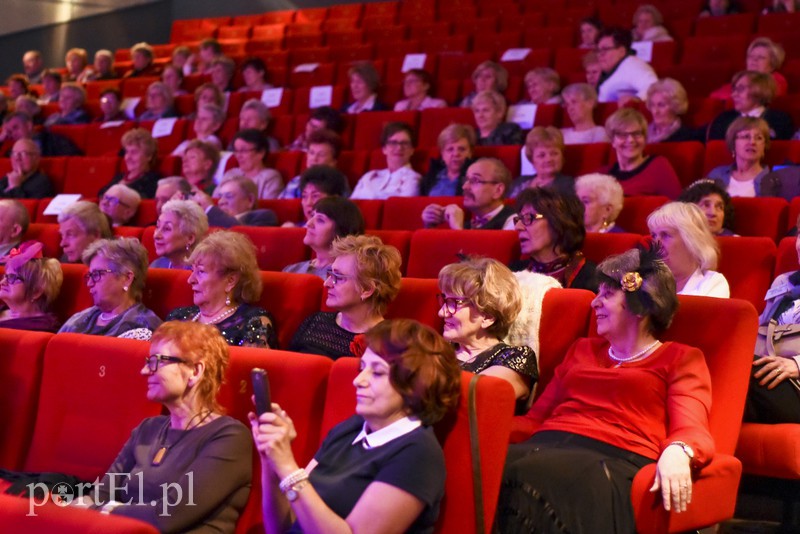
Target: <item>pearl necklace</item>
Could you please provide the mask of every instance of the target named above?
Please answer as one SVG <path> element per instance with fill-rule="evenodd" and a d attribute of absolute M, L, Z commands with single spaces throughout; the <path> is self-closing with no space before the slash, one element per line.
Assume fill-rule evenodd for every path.
<path fill-rule="evenodd" d="M 200 322 L 203 324 L 215 324 L 227 318 L 233 314 L 239 307 L 231 307 L 213 317 L 207 321 L 200 321 L 201 316 L 202 312 L 197 313 L 192 320 L 194 322 Z"/>
<path fill-rule="evenodd" d="M 120 314 L 118 313 L 110 313 L 102 312 L 99 316 L 100 319 L 105 322 L 109 322 L 115 318 Z"/>
<path fill-rule="evenodd" d="M 641 358 L 661 343 L 657 339 L 653 342 L 640 351 L 631 356 L 627 357 L 620 357 L 615 354 L 611 346 L 609 346 L 608 353 L 609 357 L 616 362 L 617 362 L 618 366 L 624 363 L 629 363 L 637 360 Z"/>

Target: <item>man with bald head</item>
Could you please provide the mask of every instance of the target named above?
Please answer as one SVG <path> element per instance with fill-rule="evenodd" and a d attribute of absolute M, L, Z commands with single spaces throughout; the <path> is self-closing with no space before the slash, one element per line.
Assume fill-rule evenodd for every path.
<path fill-rule="evenodd" d="M 5 256 L 15 247 L 19 245 L 29 226 L 30 218 L 28 211 L 19 201 L 11 199 L 0 199 L 0 264 Z"/>
<path fill-rule="evenodd" d="M 31 84 L 41 84 L 44 70 L 44 65 L 41 53 L 37 50 L 30 50 L 25 53 L 22 58 L 23 70 L 28 79 Z"/>
<path fill-rule="evenodd" d="M 24 138 L 15 142 L 12 148 L 11 155 L 12 170 L 0 180 L 0 198 L 44 198 L 54 196 L 55 192 L 50 179 L 39 170 L 41 153 L 38 145 L 30 139 Z"/>

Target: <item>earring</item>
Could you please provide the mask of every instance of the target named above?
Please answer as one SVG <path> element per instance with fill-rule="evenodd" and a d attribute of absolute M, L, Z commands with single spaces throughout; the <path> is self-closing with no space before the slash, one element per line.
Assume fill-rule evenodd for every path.
<path fill-rule="evenodd" d="M 226 293 L 226 298 L 225 302 L 226 306 L 230 306 L 231 304 L 230 294 L 228 293 Z"/>
<path fill-rule="evenodd" d="M 123 286 L 123 290 L 126 292 L 128 292 L 129 288 L 128 286 Z"/>

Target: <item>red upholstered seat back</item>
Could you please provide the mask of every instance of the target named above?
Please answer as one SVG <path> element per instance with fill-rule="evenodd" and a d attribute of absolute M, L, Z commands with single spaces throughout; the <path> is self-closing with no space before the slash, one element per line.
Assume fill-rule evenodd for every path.
<path fill-rule="evenodd" d="M 800 265 L 798 262 L 798 253 L 796 250 L 796 237 L 787 237 L 780 240 L 778 247 L 775 269 L 775 276 L 787 272 L 794 271 L 800 269 Z"/>
<path fill-rule="evenodd" d="M 609 256 L 621 253 L 636 247 L 643 239 L 642 235 L 625 233 L 587 233 L 582 251 L 587 259 L 598 264 Z"/>
<path fill-rule="evenodd" d="M 303 244 L 303 238 L 305 234 L 305 228 L 258 227 L 244 226 L 235 226 L 231 230 L 247 235 L 253 242 L 256 247 L 256 253 L 259 269 L 266 271 L 280 271 L 288 265 L 309 259 L 309 248 Z"/>
<path fill-rule="evenodd" d="M 394 301 L 390 303 L 385 318 L 406 318 L 416 320 L 431 327 L 438 332 L 442 332 L 444 322 L 438 316 L 439 307 L 436 295 L 439 291 L 437 279 L 402 278 L 400 291 Z"/>
<path fill-rule="evenodd" d="M 405 230 L 387 230 L 369 229 L 365 232 L 369 235 L 374 235 L 380 238 L 384 244 L 396 247 L 401 255 L 402 260 L 401 271 L 405 277 L 407 273 L 407 268 L 409 256 L 410 244 L 413 232 Z"/>
<path fill-rule="evenodd" d="M 729 284 L 732 297 L 748 300 L 760 312 L 764 306 L 764 296 L 772 281 L 777 252 L 776 244 L 771 239 L 764 237 L 717 237 L 720 247 L 720 259 L 718 269 L 726 278 Z"/>
<path fill-rule="evenodd" d="M 435 425 L 435 430 L 444 451 L 447 471 L 444 496 L 436 531 L 444 533 L 475 531 L 475 511 L 473 505 L 472 459 L 470 446 L 467 404 L 467 395 L 469 382 L 473 374 L 464 372 L 462 376 L 461 396 L 457 410 Z M 482 474 L 485 529 L 489 532 L 494 519 L 494 514 L 504 464 L 514 405 L 513 392 L 508 382 L 492 377 L 483 377 L 478 381 L 477 394 L 477 410 Z M 357 373 L 359 361 L 355 358 L 342 358 L 335 361 L 330 374 L 321 435 L 325 436 L 333 426 L 353 415 L 355 406 L 355 391 L 352 383 Z"/>
<path fill-rule="evenodd" d="M 179 269 L 167 269 L 153 268 L 148 269 L 146 283 L 142 299 L 145 306 L 152 310 L 162 319 L 166 318 L 167 314 L 175 308 L 193 305 L 193 294 L 188 279 L 191 271 Z"/>
<path fill-rule="evenodd" d="M 48 257 L 59 258 L 62 252 L 60 245 L 61 238 L 59 233 L 57 224 L 33 223 L 29 225 L 24 238 L 26 240 L 33 240 L 42 242 L 43 246 L 43 256 Z"/>
<path fill-rule="evenodd" d="M 786 234 L 788 211 L 788 203 L 783 198 L 763 197 L 750 198 L 746 197 L 732 197 L 732 201 L 735 215 L 734 220 L 734 232 L 744 236 L 756 236 L 767 237 L 777 241 Z"/>
<path fill-rule="evenodd" d="M 625 198 L 623 208 L 617 219 L 616 224 L 627 232 L 645 235 L 649 235 L 650 231 L 647 225 L 647 216 L 670 200 L 666 197 L 660 196 L 632 196 Z"/>
<path fill-rule="evenodd" d="M 139 374 L 149 350 L 149 344 L 141 341 L 75 334 L 60 334 L 51 339 L 45 351 L 43 376 L 33 439 L 24 467 L 26 471 L 50 471 L 68 473 L 90 481 L 104 473 L 129 437 L 131 430 L 145 418 L 159 414 L 162 406 L 146 399 L 146 378 Z"/>
<path fill-rule="evenodd" d="M 279 342 L 279 347 L 287 347 L 299 325 L 305 318 L 319 310 L 322 297 L 322 279 L 314 275 L 267 272 L 260 272 L 263 284 L 263 291 L 258 304 L 270 312 L 275 320 Z"/>
<path fill-rule="evenodd" d="M 463 205 L 463 197 L 392 197 L 386 200 L 384 206 L 381 228 L 389 230 L 416 230 L 424 228 L 421 215 L 425 207 L 432 203 L 434 203 L 444 206 L 451 204 Z"/>
<path fill-rule="evenodd" d="M 61 265 L 63 276 L 63 281 L 61 290 L 53 305 L 53 311 L 62 321 L 66 321 L 70 317 L 79 311 L 83 310 L 93 305 L 93 301 L 83 277 L 89 268 L 82 264 L 74 264 L 62 263 Z"/>
<path fill-rule="evenodd" d="M 446 265 L 458 262 L 460 254 L 491 257 L 506 265 L 519 257 L 519 243 L 517 233 L 513 231 L 491 230 L 448 230 L 429 229 L 415 231 L 411 239 L 407 273 L 409 277 L 428 278 L 438 278 L 439 271 Z"/>

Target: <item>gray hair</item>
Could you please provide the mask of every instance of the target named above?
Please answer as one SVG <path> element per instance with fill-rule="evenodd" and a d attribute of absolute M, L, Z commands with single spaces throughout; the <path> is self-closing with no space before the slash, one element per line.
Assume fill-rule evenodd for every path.
<path fill-rule="evenodd" d="M 591 101 L 596 105 L 598 97 L 596 89 L 587 83 L 574 83 L 566 86 L 561 92 L 562 96 L 578 96 L 587 101 Z"/>
<path fill-rule="evenodd" d="M 198 243 L 206 234 L 209 228 L 208 219 L 206 213 L 196 202 L 188 200 L 170 200 L 163 205 L 161 214 L 172 213 L 178 218 L 178 228 L 181 234 L 188 237 L 192 235 L 195 239 L 194 244 Z"/>
<path fill-rule="evenodd" d="M 581 188 L 585 188 L 593 192 L 596 195 L 598 203 L 611 206 L 610 222 L 615 221 L 623 208 L 624 198 L 623 190 L 617 179 L 610 175 L 598 173 L 590 173 L 577 178 L 575 182 L 575 188 L 576 192 Z"/>
<path fill-rule="evenodd" d="M 87 201 L 78 201 L 64 208 L 58 216 L 58 223 L 62 224 L 71 219 L 75 219 L 79 226 L 88 234 L 93 234 L 101 238 L 110 238 L 112 234 L 107 218 L 100 210 L 98 205 L 93 202 Z"/>
<path fill-rule="evenodd" d="M 96 256 L 102 256 L 111 264 L 113 269 L 119 274 L 126 270 L 133 272 L 133 280 L 129 287 L 129 293 L 135 301 L 140 302 L 145 282 L 148 266 L 148 258 L 147 251 L 137 238 L 123 237 L 115 239 L 101 239 L 90 244 L 82 254 L 82 262 L 88 266 Z"/>
<path fill-rule="evenodd" d="M 271 114 L 269 110 L 268 106 L 261 101 L 257 99 L 253 98 L 245 102 L 240 111 L 240 114 L 246 110 L 254 110 L 259 114 L 259 118 L 264 122 L 268 122 L 271 118 Z"/>

